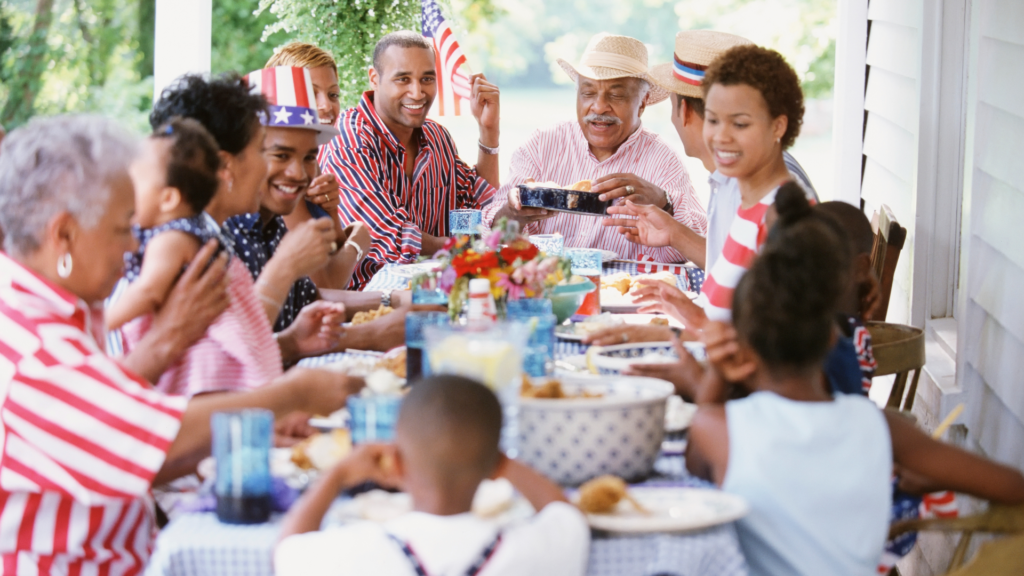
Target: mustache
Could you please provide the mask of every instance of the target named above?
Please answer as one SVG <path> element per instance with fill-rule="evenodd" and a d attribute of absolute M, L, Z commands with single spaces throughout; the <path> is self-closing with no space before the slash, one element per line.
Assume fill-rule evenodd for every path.
<path fill-rule="evenodd" d="M 584 122 L 589 123 L 597 122 L 608 123 L 617 125 L 622 123 L 622 120 L 617 117 L 609 115 L 593 114 L 589 114 L 583 118 Z"/>

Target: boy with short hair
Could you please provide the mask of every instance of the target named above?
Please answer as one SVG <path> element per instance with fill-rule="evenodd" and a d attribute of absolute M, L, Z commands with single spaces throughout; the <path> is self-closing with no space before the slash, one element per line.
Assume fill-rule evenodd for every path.
<path fill-rule="evenodd" d="M 471 380 L 454 376 L 435 376 L 418 382 L 404 399 L 397 423 L 395 445 L 363 444 L 311 487 L 285 518 L 280 541 L 274 554 L 277 575 L 344 574 L 406 575 L 413 574 L 468 574 L 484 576 L 531 574 L 583 575 L 586 567 L 589 545 L 589 528 L 583 515 L 566 501 L 560 488 L 527 466 L 504 457 L 498 449 L 502 418 L 500 403 L 489 389 Z M 364 522 L 318 531 L 324 515 L 339 491 L 369 481 L 401 488 L 412 497 L 414 511 L 384 524 Z M 538 512 L 531 520 L 502 529 L 470 512 L 475 491 L 483 479 L 500 477 L 507 478 Z"/>

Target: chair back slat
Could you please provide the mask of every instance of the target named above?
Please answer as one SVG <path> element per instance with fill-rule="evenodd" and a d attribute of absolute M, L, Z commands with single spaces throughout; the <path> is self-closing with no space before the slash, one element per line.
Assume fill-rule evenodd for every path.
<path fill-rule="evenodd" d="M 906 240 L 906 229 L 900 226 L 889 206 L 883 204 L 872 219 L 872 224 L 875 234 L 871 257 L 871 265 L 879 281 L 880 291 L 880 316 L 877 320 L 884 320 L 887 314 L 896 268 L 902 250 Z"/>
<path fill-rule="evenodd" d="M 872 351 L 877 364 L 875 377 L 896 374 L 886 407 L 907 411 L 912 409 L 921 370 L 925 363 L 925 343 L 923 330 L 915 327 L 881 322 L 868 322 L 867 327 L 871 337 Z M 913 374 L 908 387 L 908 378 Z"/>

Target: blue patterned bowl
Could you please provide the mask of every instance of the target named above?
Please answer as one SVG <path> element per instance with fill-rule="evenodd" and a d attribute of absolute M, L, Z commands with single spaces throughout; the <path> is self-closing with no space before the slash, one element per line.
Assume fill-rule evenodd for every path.
<path fill-rule="evenodd" d="M 677 361 L 678 357 L 671 342 L 645 342 L 641 343 L 629 343 L 602 347 L 598 348 L 591 353 L 590 361 L 598 374 L 607 375 L 617 375 L 628 369 L 629 365 L 643 363 L 671 363 Z M 697 342 L 683 342 L 684 348 L 700 362 L 706 362 L 706 351 L 703 343 Z M 656 356 L 653 360 L 650 356 Z"/>
<path fill-rule="evenodd" d="M 630 481 L 639 480 L 649 475 L 659 454 L 664 434 L 664 421 L 667 399 L 675 391 L 671 383 L 651 378 L 622 376 L 611 378 L 598 378 L 590 376 L 559 377 L 566 394 L 585 392 L 603 395 L 599 398 L 541 399 L 521 397 L 518 415 L 519 459 L 562 485 L 578 485 L 602 474 L 613 474 Z"/>

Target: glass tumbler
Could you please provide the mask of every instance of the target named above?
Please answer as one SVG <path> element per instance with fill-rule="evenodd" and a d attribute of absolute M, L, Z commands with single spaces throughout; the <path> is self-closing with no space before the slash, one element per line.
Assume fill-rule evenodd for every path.
<path fill-rule="evenodd" d="M 449 211 L 449 226 L 451 235 L 461 234 L 466 235 L 474 235 L 479 233 L 478 228 L 482 223 L 482 211 L 477 209 L 458 209 Z"/>
<path fill-rule="evenodd" d="M 550 256 L 562 256 L 564 249 L 564 237 L 560 234 L 535 234 L 528 237 L 529 241 L 537 247 L 541 251 Z"/>
<path fill-rule="evenodd" d="M 557 318 L 552 312 L 552 303 L 549 299 L 536 298 L 530 299 L 508 300 L 506 307 L 508 320 L 522 323 L 528 326 L 531 331 L 523 357 L 523 371 L 530 376 L 544 376 L 549 375 L 553 372 L 554 354 L 554 327 L 557 322 Z"/>
<path fill-rule="evenodd" d="M 601 310 L 600 301 L 600 290 L 602 269 L 603 251 L 595 249 L 570 248 L 566 250 L 566 254 L 571 260 L 572 274 L 586 277 L 594 283 L 595 287 L 593 291 L 587 295 L 576 314 L 587 316 L 599 314 Z"/>
<path fill-rule="evenodd" d="M 348 398 L 347 405 L 350 415 L 350 424 L 353 444 L 369 441 L 390 441 L 394 439 L 395 428 L 402 399 L 402 396 L 382 395 L 365 396 L 353 395 Z"/>
<path fill-rule="evenodd" d="M 272 443 L 274 418 L 271 411 L 260 409 L 247 409 L 235 411 L 216 412 L 211 416 L 212 439 L 212 450 L 216 463 L 215 491 L 217 516 L 221 522 L 232 524 L 253 524 L 266 522 L 270 517 L 272 492 L 269 464 L 269 453 Z"/>
<path fill-rule="evenodd" d="M 445 312 L 409 312 L 405 319 L 405 331 L 407 366 L 407 381 L 411 382 L 423 376 L 425 372 L 426 358 L 424 352 L 426 341 L 424 330 L 426 326 L 438 326 L 450 324 L 449 315 Z"/>

